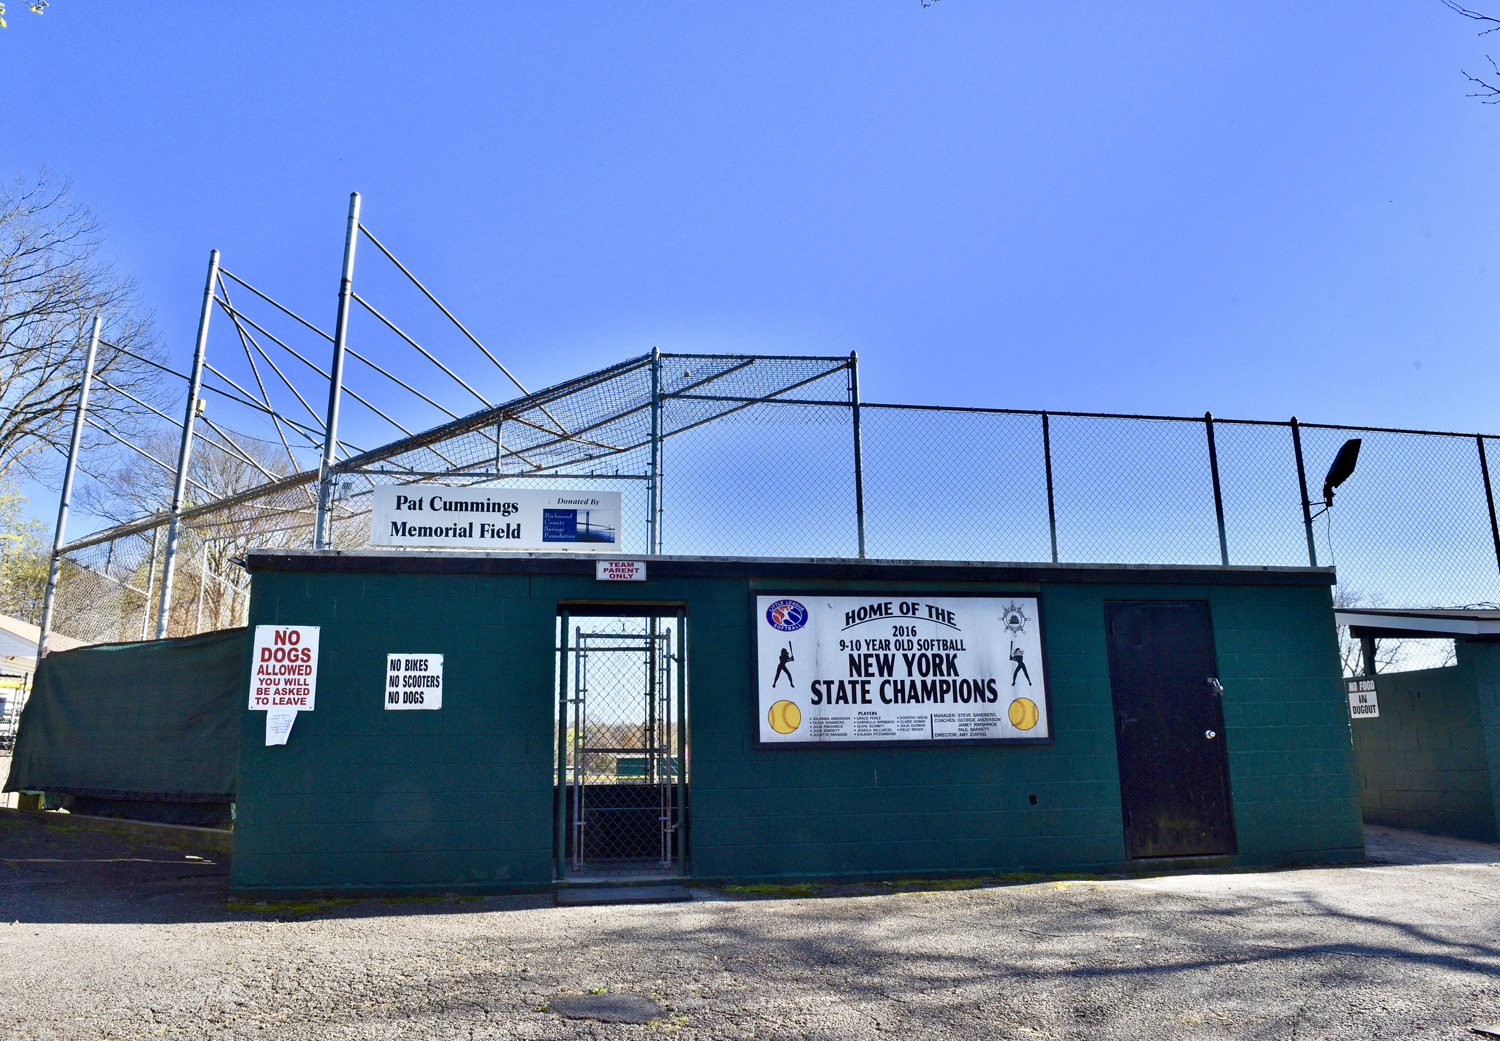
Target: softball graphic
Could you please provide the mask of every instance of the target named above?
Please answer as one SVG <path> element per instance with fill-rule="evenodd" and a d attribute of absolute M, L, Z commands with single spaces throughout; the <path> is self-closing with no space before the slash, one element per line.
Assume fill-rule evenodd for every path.
<path fill-rule="evenodd" d="M 789 700 L 781 700 L 774 703 L 769 710 L 768 719 L 770 726 L 777 732 L 781 734 L 789 734 L 796 730 L 800 724 L 801 716 L 800 710 L 796 704 Z M 1033 720 L 1035 714 L 1033 709 Z"/>
<path fill-rule="evenodd" d="M 1021 730 L 1030 730 L 1039 722 L 1039 711 L 1037 705 L 1030 699 L 1022 697 L 1014 700 L 1010 703 L 1008 716 L 1012 725 Z"/>

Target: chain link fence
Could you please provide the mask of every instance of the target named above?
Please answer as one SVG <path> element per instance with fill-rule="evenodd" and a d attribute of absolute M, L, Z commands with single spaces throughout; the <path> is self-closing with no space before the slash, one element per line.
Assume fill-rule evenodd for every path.
<path fill-rule="evenodd" d="M 676 860 L 677 786 L 683 771 L 676 751 L 679 735 L 676 671 L 676 627 L 674 619 L 606 617 L 581 619 L 564 637 L 569 647 L 557 650 L 569 658 L 560 673 L 570 676 L 571 689 L 563 693 L 566 731 L 559 736 L 560 770 L 566 804 L 566 857 L 569 871 L 593 875 L 670 868 Z"/>
<path fill-rule="evenodd" d="M 368 545 L 370 492 L 378 485 L 427 482 L 492 487 L 514 485 L 623 493 L 621 553 L 926 560 L 1283 566 L 1336 565 L 1341 604 L 1416 608 L 1485 604 L 1500 600 L 1500 554 L 1483 451 L 1496 448 L 1496 439 L 1459 434 L 1220 419 L 1055 413 L 863 403 L 856 408 L 853 359 L 661 354 L 644 356 L 341 460 L 333 473 L 332 545 L 347 550 Z M 244 623 L 248 580 L 236 562 L 251 548 L 312 546 L 317 474 L 304 471 L 223 489 L 221 498 L 184 510 L 166 633 L 176 636 Z M 54 630 L 90 643 L 151 638 L 155 631 L 168 517 L 162 513 L 75 541 L 62 558 Z M 1340 447 L 1349 438 L 1363 439 L 1358 469 L 1337 494 L 1337 505 L 1308 525 L 1295 451 L 1299 438 L 1313 513 L 1321 507 L 1322 476 Z"/>

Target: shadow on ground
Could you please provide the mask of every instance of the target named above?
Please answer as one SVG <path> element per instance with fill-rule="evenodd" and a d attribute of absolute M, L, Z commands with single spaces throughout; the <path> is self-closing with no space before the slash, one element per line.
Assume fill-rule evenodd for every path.
<path fill-rule="evenodd" d="M 0 920 L 63 923 L 151 923 L 335 918 L 533 909 L 552 905 L 551 894 L 479 897 L 468 895 L 243 902 L 229 900 L 229 856 L 207 850 L 180 848 L 67 823 L 66 815 L 42 817 L 0 813 Z M 757 884 L 695 890 L 699 900 L 830 899 L 1001 887 L 1046 882 L 1105 881 L 1095 876 L 1046 876 L 1020 874 L 923 881 Z M 1368 864 L 1390 866 L 1433 864 L 1494 864 L 1500 861 L 1500 846 L 1372 826 L 1366 829 Z M 1286 875 L 1302 869 L 1287 866 L 1276 870 Z M 1158 872 L 1137 877 L 1162 877 Z"/>

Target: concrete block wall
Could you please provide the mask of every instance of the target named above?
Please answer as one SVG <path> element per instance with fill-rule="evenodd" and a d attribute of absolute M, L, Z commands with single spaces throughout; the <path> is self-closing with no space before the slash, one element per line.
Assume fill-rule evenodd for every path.
<path fill-rule="evenodd" d="M 298 716 L 286 747 L 264 746 L 264 712 L 244 712 L 232 885 L 238 889 L 336 890 L 409 889 L 546 885 L 552 877 L 552 713 L 554 616 L 532 605 L 527 576 L 399 575 L 263 571 L 255 574 L 250 624 L 279 622 L 322 626 L 316 709 Z M 383 708 L 384 670 L 388 653 L 444 653 L 444 705 L 439 711 L 388 711 Z"/>
<path fill-rule="evenodd" d="M 543 887 L 552 881 L 556 621 L 559 602 L 612 599 L 686 604 L 689 661 L 689 870 L 705 879 L 1127 869 L 1104 619 L 1105 600 L 1159 598 L 1209 601 L 1222 682 L 1231 792 L 1242 864 L 1348 859 L 1362 855 L 1360 812 L 1328 587 L 1314 582 L 1198 585 L 1149 581 L 1093 582 L 1060 573 L 1057 581 L 778 580 L 755 575 L 673 576 L 658 564 L 645 584 L 597 584 L 589 573 L 380 572 L 255 569 L 251 622 L 322 625 L 317 709 L 298 718 L 287 747 L 266 748 L 262 713 L 245 711 L 233 888 L 247 892 Z M 1054 741 L 1040 745 L 798 749 L 757 749 L 751 651 L 753 596 L 819 589 L 1040 595 Z M 436 712 L 385 712 L 382 701 L 384 656 L 399 652 L 445 654 L 444 708 Z"/>
<path fill-rule="evenodd" d="M 1376 676 L 1380 716 L 1352 721 L 1364 819 L 1371 823 L 1486 841 L 1497 840 L 1492 767 L 1488 760 L 1486 735 L 1472 654 L 1461 654 L 1457 666 Z"/>
<path fill-rule="evenodd" d="M 1127 868 L 1103 604 L 1111 599 L 1197 599 L 1210 601 L 1222 682 L 1231 789 L 1242 864 L 1355 859 L 1363 854 L 1362 824 L 1327 588 L 1042 584 L 1041 594 L 1054 739 L 1051 745 L 882 749 L 763 749 L 754 747 L 746 596 L 728 589 L 726 625 L 707 634 L 690 618 L 693 658 L 693 872 L 709 877 L 758 877 L 939 871 L 1054 870 L 1110 871 Z M 808 584 L 756 583 L 760 594 L 809 591 Z M 970 585 L 954 591 L 1000 595 L 1039 591 L 1000 586 L 987 590 Z M 705 638 L 717 657 L 710 672 L 704 668 L 700 640 Z"/>
<path fill-rule="evenodd" d="M 1329 592 L 1295 587 L 1239 587 L 1206 591 L 1212 609 L 1223 700 L 1230 779 L 1241 857 L 1257 863 L 1288 863 L 1319 859 L 1357 859 L 1363 857 L 1363 833 L 1349 724 Z"/>

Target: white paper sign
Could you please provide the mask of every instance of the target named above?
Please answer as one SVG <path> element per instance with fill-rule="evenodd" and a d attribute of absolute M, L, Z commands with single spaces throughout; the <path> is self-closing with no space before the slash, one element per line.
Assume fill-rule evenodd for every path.
<path fill-rule="evenodd" d="M 511 488 L 465 488 L 423 485 L 379 486 L 373 490 L 370 543 L 374 546 L 448 548 L 479 550 L 577 550 L 606 551 L 617 550 L 621 523 L 621 493 Z"/>
<path fill-rule="evenodd" d="M 1375 680 L 1371 678 L 1351 679 L 1346 681 L 1351 718 L 1375 718 L 1379 716 L 1379 711 Z"/>
<path fill-rule="evenodd" d="M 596 564 L 596 581 L 646 581 L 646 562 L 635 560 L 598 560 Z"/>
<path fill-rule="evenodd" d="M 385 693 L 385 709 L 390 710 L 440 710 L 442 702 L 443 654 L 415 654 L 388 654 Z"/>
<path fill-rule="evenodd" d="M 978 598 L 912 594 L 841 597 L 800 595 L 756 597 L 759 741 L 769 744 L 832 744 L 853 742 L 1024 741 L 1050 738 L 1037 600 L 1033 597 Z"/>
<path fill-rule="evenodd" d="M 256 627 L 252 646 L 252 671 L 248 707 L 252 710 L 288 709 L 300 711 L 314 710 L 320 627 L 291 625 L 261 625 Z"/>
<path fill-rule="evenodd" d="M 265 742 L 267 746 L 282 745 L 286 744 L 294 722 L 298 713 L 297 709 L 274 708 L 267 710 Z"/>

